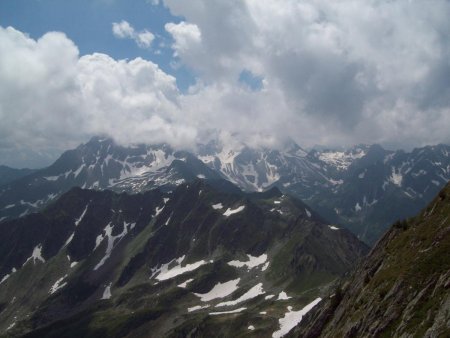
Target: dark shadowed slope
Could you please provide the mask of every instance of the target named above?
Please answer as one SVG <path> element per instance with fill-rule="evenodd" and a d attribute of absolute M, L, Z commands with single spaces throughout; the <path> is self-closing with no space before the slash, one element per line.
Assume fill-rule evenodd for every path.
<path fill-rule="evenodd" d="M 25 169 L 19 169 L 8 167 L 9 166 L 0 165 L 0 186 L 13 181 L 20 178 L 28 175 L 36 171 L 37 170 L 24 168 Z"/>
<path fill-rule="evenodd" d="M 184 336 L 186 332 L 196 331 L 198 337 L 246 335 L 251 321 L 256 336 L 269 337 L 279 328 L 279 320 L 286 312 L 287 305 L 298 309 L 325 293 L 330 284 L 347 271 L 366 253 L 367 247 L 347 230 L 332 228 L 302 202 L 285 195 L 276 189 L 260 194 L 229 193 L 215 187 L 227 186 L 214 181 L 214 187 L 202 180 L 181 185 L 170 194 L 155 190 L 136 195 L 118 194 L 108 191 L 91 191 L 74 188 L 44 210 L 0 225 L 0 241 L 4 243 L 0 257 L 0 330 L 17 337 L 29 331 L 29 337 L 120 337 L 128 335 L 136 337 Z"/>

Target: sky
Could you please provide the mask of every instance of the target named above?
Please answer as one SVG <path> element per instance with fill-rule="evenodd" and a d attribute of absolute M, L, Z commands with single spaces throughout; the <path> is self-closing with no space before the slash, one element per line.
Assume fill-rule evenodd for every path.
<path fill-rule="evenodd" d="M 409 149 L 429 144 L 450 143 L 450 2 L 446 0 L 340 0 L 127 0 L 1 0 L 0 5 L 0 164 L 16 167 L 41 167 L 49 164 L 63 151 L 77 146 L 95 135 L 108 135 L 121 144 L 166 142 L 179 149 L 194 149 L 196 144 L 219 138 L 222 143 L 278 148 L 291 138 L 304 148 L 319 144 L 331 147 L 378 143 L 389 149 Z"/>

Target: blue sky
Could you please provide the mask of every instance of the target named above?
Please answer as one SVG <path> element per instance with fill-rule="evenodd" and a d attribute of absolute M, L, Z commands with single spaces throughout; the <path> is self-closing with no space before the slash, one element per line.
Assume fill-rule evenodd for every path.
<path fill-rule="evenodd" d="M 155 5 L 143 0 L 7 0 L 1 0 L 0 5 L 0 25 L 4 27 L 11 26 L 28 34 L 36 40 L 49 31 L 57 31 L 64 32 L 78 47 L 81 55 L 96 53 L 106 53 L 116 59 L 132 59 L 139 57 L 156 62 L 165 72 L 176 76 L 179 88 L 184 91 L 195 82 L 194 77 L 191 71 L 178 63 L 174 68 L 173 52 L 169 47 L 172 39 L 163 26 L 168 22 L 179 22 L 184 18 L 171 15 L 169 9 L 161 4 Z M 139 48 L 132 39 L 117 39 L 112 32 L 112 23 L 123 20 L 128 22 L 137 30 L 147 29 L 157 36 L 150 49 Z"/>
<path fill-rule="evenodd" d="M 111 136 L 120 144 L 167 142 L 177 149 L 193 149 L 198 144 L 214 139 L 230 147 L 250 146 L 282 148 L 286 141 L 292 139 L 305 148 L 317 144 L 329 147 L 378 143 L 388 148 L 411 148 L 428 144 L 450 143 L 450 2 L 446 0 L 376 0 L 372 1 L 272 0 L 77 0 L 0 0 L 0 164 L 36 167 L 48 165 L 61 153 L 99 134 Z"/>

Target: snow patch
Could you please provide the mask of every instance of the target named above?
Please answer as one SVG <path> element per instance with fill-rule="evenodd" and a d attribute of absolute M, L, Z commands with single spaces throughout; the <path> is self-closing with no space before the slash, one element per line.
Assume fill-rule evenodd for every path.
<path fill-rule="evenodd" d="M 267 260 L 267 254 L 263 254 L 257 257 L 252 256 L 248 254 L 247 255 L 249 259 L 249 260 L 245 262 L 242 262 L 238 260 L 234 260 L 227 263 L 228 265 L 240 268 L 245 266 L 249 269 L 251 269 L 257 266 L 264 264 Z"/>
<path fill-rule="evenodd" d="M 306 215 L 307 213 L 308 218 L 311 218 L 312 214 L 311 213 L 308 209 L 305 209 Z"/>
<path fill-rule="evenodd" d="M 158 216 L 163 210 L 165 206 L 164 204 L 161 208 L 156 207 L 155 212 L 155 213 L 154 217 Z"/>
<path fill-rule="evenodd" d="M 113 225 L 112 227 L 110 222 L 105 228 L 104 231 L 105 235 L 101 234 L 96 238 L 96 245 L 94 249 L 95 250 L 106 237 L 108 241 L 105 255 L 101 260 L 94 268 L 94 270 L 96 270 L 102 266 L 110 256 L 114 247 L 116 241 L 117 239 L 117 242 L 121 240 L 128 232 L 129 231 L 128 226 L 132 225 L 131 223 L 127 223 L 124 221 L 122 234 L 121 232 L 118 236 L 112 236 L 112 232 L 114 227 Z"/>
<path fill-rule="evenodd" d="M 203 305 L 205 306 L 198 305 L 197 306 L 191 307 L 187 309 L 189 313 L 190 312 L 191 312 L 206 308 L 210 307 L 208 306 L 210 305 Z"/>
<path fill-rule="evenodd" d="M 272 338 L 279 338 L 285 336 L 289 331 L 300 323 L 304 315 L 308 312 L 321 301 L 321 298 L 317 298 L 312 302 L 307 305 L 299 311 L 293 311 L 291 306 L 288 307 L 288 311 L 283 318 L 279 318 L 280 329 L 272 334 Z"/>
<path fill-rule="evenodd" d="M 61 176 L 50 176 L 46 177 L 42 177 L 46 180 L 49 181 L 54 181 L 59 180 L 57 179 Z"/>
<path fill-rule="evenodd" d="M 401 170 L 396 171 L 394 167 L 392 167 L 392 172 L 390 178 L 389 176 L 389 181 L 398 186 L 401 187 L 402 183 L 403 177 L 400 171 Z"/>
<path fill-rule="evenodd" d="M 29 213 L 29 209 L 27 209 L 19 215 L 19 219 L 20 218 L 28 214 Z"/>
<path fill-rule="evenodd" d="M 340 171 L 347 170 L 349 166 L 353 163 L 354 160 L 359 159 L 367 155 L 363 149 L 357 149 L 350 152 L 349 151 L 345 152 L 337 151 L 326 151 L 321 153 L 318 157 L 321 161 L 333 166 Z"/>
<path fill-rule="evenodd" d="M 204 294 L 193 293 L 198 297 L 200 297 L 201 302 L 205 302 L 218 298 L 223 298 L 231 294 L 238 289 L 237 285 L 239 284 L 240 278 L 237 279 L 228 281 L 229 282 L 222 283 L 218 283 L 208 292 Z"/>
<path fill-rule="evenodd" d="M 165 223 L 165 225 L 166 227 L 169 223 L 171 219 L 172 215 L 172 213 L 168 218 Z"/>
<path fill-rule="evenodd" d="M 170 279 L 187 272 L 193 271 L 203 265 L 208 263 L 207 261 L 203 260 L 181 267 L 181 263 L 185 260 L 185 256 L 183 256 L 161 265 L 161 267 L 152 269 L 152 274 L 151 278 L 157 274 L 156 278 L 158 281 L 162 281 Z M 174 262 L 176 265 L 169 268 L 170 265 L 173 265 Z M 210 263 L 213 261 L 209 261 Z"/>
<path fill-rule="evenodd" d="M 235 310 L 219 312 L 212 312 L 208 314 L 211 315 L 215 315 L 228 314 L 232 314 L 241 312 L 247 309 L 244 307 L 242 308 L 240 308 Z"/>
<path fill-rule="evenodd" d="M 111 283 L 107 286 L 106 286 L 101 299 L 103 300 L 104 299 L 110 299 L 112 297 L 111 290 L 111 284 L 113 283 Z"/>
<path fill-rule="evenodd" d="M 341 179 L 339 180 L 335 180 L 331 178 L 329 178 L 328 180 L 327 178 L 328 182 L 329 182 L 333 185 L 335 186 L 337 185 L 341 185 L 345 182 Z"/>
<path fill-rule="evenodd" d="M 244 210 L 245 208 L 245 206 L 240 206 L 235 209 L 228 208 L 224 213 L 223 215 L 227 217 L 231 216 L 230 215 L 238 213 Z"/>
<path fill-rule="evenodd" d="M 248 330 L 252 330 L 251 331 L 255 330 L 255 327 L 253 325 L 249 325 L 251 326 L 248 326 Z"/>
<path fill-rule="evenodd" d="M 240 303 L 254 298 L 265 293 L 265 291 L 263 291 L 263 288 L 262 283 L 259 283 L 253 287 L 236 300 L 224 302 L 217 304 L 216 307 L 231 306 L 233 306 Z"/>
<path fill-rule="evenodd" d="M 89 204 L 87 205 L 86 206 L 81 215 L 78 219 L 75 220 L 75 226 L 78 226 L 84 217 L 87 211 Z"/>
<path fill-rule="evenodd" d="M 62 283 L 62 282 L 67 276 L 67 274 L 57 280 L 53 285 L 49 291 L 50 294 L 53 294 L 67 285 L 67 282 Z"/>
<path fill-rule="evenodd" d="M 339 230 L 339 228 L 335 226 L 331 225 L 329 225 L 329 228 L 332 230 Z"/>
<path fill-rule="evenodd" d="M 223 207 L 222 203 L 219 203 L 212 205 L 212 208 L 216 210 L 220 209 L 224 208 Z"/>
<path fill-rule="evenodd" d="M 33 260 L 33 264 L 36 264 L 36 260 L 40 261 L 45 264 L 45 260 L 42 256 L 42 244 L 39 244 L 34 248 L 31 256 L 27 259 L 23 265 L 25 265 L 28 261 Z"/>
<path fill-rule="evenodd" d="M 10 274 L 6 274 L 2 279 L 0 282 L 0 284 L 1 284 L 7 280 L 10 276 Z"/>
<path fill-rule="evenodd" d="M 75 233 L 73 232 L 66 241 L 63 247 L 67 246 L 72 240 L 74 236 Z"/>
<path fill-rule="evenodd" d="M 185 288 L 187 287 L 187 283 L 188 284 L 194 280 L 195 279 L 189 279 L 184 282 L 178 285 L 177 286 L 181 288 Z"/>
<path fill-rule="evenodd" d="M 283 291 L 279 293 L 277 300 L 287 300 L 293 298 L 291 297 L 286 294 L 287 293 Z"/>

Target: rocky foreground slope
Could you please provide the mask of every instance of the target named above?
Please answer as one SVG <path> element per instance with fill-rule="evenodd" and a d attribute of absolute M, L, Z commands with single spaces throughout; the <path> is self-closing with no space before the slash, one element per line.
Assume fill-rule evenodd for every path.
<path fill-rule="evenodd" d="M 391 229 L 379 242 L 364 262 L 331 298 L 323 302 L 306 316 L 292 336 L 300 337 L 450 337 L 450 185 L 447 185 L 430 204 L 417 217 L 395 223 Z"/>

